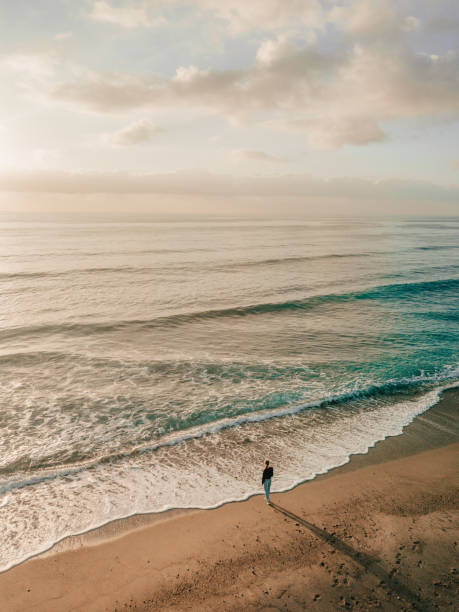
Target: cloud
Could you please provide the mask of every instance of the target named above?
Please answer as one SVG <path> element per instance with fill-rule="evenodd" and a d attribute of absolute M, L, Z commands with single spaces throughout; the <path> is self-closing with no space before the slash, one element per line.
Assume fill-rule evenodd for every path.
<path fill-rule="evenodd" d="M 129 146 L 147 143 L 151 141 L 154 135 L 165 131 L 164 129 L 154 124 L 150 121 L 146 119 L 141 119 L 125 127 L 111 135 L 109 139 L 114 144 L 118 146 Z"/>
<path fill-rule="evenodd" d="M 169 79 L 152 76 L 141 77 L 119 74 L 88 73 L 79 79 L 58 84 L 49 94 L 53 99 L 98 112 L 114 112 L 142 108 L 185 108 L 220 114 L 232 120 L 247 120 L 267 112 L 275 113 L 279 118 L 278 126 L 295 126 L 309 134 L 311 145 L 330 147 L 380 141 L 385 137 L 382 122 L 402 118 L 442 118 L 456 116 L 459 110 L 459 55 L 453 52 L 438 56 L 416 53 L 403 45 L 383 46 L 368 44 L 354 44 L 343 53 L 322 52 L 312 47 L 297 48 L 283 37 L 261 43 L 254 64 L 246 70 L 228 70 L 200 69 L 194 66 L 178 68 L 175 75 Z"/>
<path fill-rule="evenodd" d="M 240 0 L 170 0 L 175 4 L 197 7 L 219 19 L 231 22 L 234 28 L 265 28 L 265 38 L 260 42 L 251 62 L 237 69 L 179 65 L 170 77 L 138 72 L 132 73 L 102 72 L 63 62 L 60 66 L 56 55 L 48 64 L 29 56 L 23 63 L 13 58 L 11 68 L 25 79 L 28 75 L 39 96 L 87 112 L 122 114 L 140 109 L 194 111 L 222 116 L 234 124 L 256 122 L 267 127 L 293 131 L 317 148 L 334 149 L 347 145 L 359 146 L 385 141 L 389 122 L 402 119 L 424 120 L 428 123 L 453 120 L 459 113 L 459 54 L 453 50 L 435 54 L 418 51 L 409 41 L 412 31 L 421 27 L 421 19 L 401 12 L 400 4 L 390 0 L 344 0 L 326 12 L 316 0 L 269 0 L 248 2 Z M 99 0 L 93 4 L 93 15 L 129 28 L 149 23 L 149 14 L 163 5 L 160 1 L 146 0 L 140 4 L 126 3 L 116 6 Z M 316 42 L 299 37 L 298 32 L 289 28 L 291 23 L 310 24 L 324 37 Z M 146 138 L 146 128 L 128 126 L 128 132 L 113 137 L 131 144 L 130 137 L 139 142 Z M 434 23 L 430 4 L 430 17 L 422 22 Z M 326 21 L 329 27 L 321 29 Z"/>
<path fill-rule="evenodd" d="M 166 20 L 158 13 L 161 8 L 169 8 L 173 5 L 177 10 L 177 16 L 180 12 L 191 13 L 196 17 L 200 14 L 201 18 L 212 23 L 214 27 L 222 24 L 231 36 L 241 36 L 253 30 L 263 31 L 286 30 L 301 30 L 303 35 L 311 36 L 314 29 L 325 27 L 326 13 L 319 0 L 240 0 L 141 0 L 127 0 L 118 6 L 107 0 L 94 0 L 91 12 L 87 15 L 90 19 L 132 29 L 142 27 L 148 27 L 165 24 Z M 157 16 L 152 18 L 152 13 Z"/>
<path fill-rule="evenodd" d="M 421 26 L 421 23 L 419 19 L 413 16 L 407 16 L 403 21 L 401 26 L 403 31 L 407 32 L 416 31 L 420 30 Z"/>
<path fill-rule="evenodd" d="M 127 3 L 127 6 L 115 6 L 104 0 L 95 0 L 91 11 L 88 16 L 91 20 L 107 23 L 128 29 L 133 29 L 143 27 L 149 27 L 161 25 L 165 23 L 164 17 L 158 16 L 152 19 L 147 10 L 146 7 Z"/>
<path fill-rule="evenodd" d="M 264 30 L 295 29 L 300 28 L 304 31 L 305 26 L 311 28 L 322 28 L 325 22 L 325 12 L 318 0 L 201 0 L 195 0 L 196 5 L 211 12 L 223 20 L 228 26 L 230 32 L 236 36 L 252 30 Z"/>
<path fill-rule="evenodd" d="M 277 37 L 276 39 L 269 39 L 264 41 L 257 50 L 256 60 L 260 67 L 268 67 L 273 66 L 278 63 L 293 57 L 298 54 L 298 50 L 291 44 L 286 36 L 282 35 Z"/>
<path fill-rule="evenodd" d="M 41 52 L 37 53 L 27 52 L 20 52 L 0 57 L 0 79 L 2 83 L 7 84 L 8 90 L 12 92 L 16 90 L 23 97 L 30 100 L 35 104 L 44 100 L 49 106 L 50 97 L 50 93 L 56 82 L 59 60 L 53 53 Z"/>
<path fill-rule="evenodd" d="M 43 53 L 16 53 L 2 57 L 0 61 L 0 68 L 9 72 L 13 75 L 17 75 L 21 77 L 26 77 L 31 81 L 52 82 L 56 74 L 57 58 L 51 54 Z"/>
<path fill-rule="evenodd" d="M 406 33 L 419 30 L 421 25 L 420 19 L 412 15 L 402 15 L 397 4 L 390 0 L 351 0 L 331 8 L 327 16 L 328 21 L 344 32 L 355 37 L 364 38 L 383 39 L 401 37 Z"/>
<path fill-rule="evenodd" d="M 59 84 L 50 92 L 50 97 L 55 100 L 68 102 L 83 109 L 104 113 L 131 110 L 143 107 L 161 108 L 174 106 L 180 108 L 190 108 L 190 105 L 211 110 L 222 106 L 227 107 L 229 113 L 235 90 L 240 87 L 240 79 L 243 74 L 239 71 L 226 71 L 200 70 L 192 66 L 178 68 L 174 77 L 169 80 L 155 76 L 142 78 L 124 74 L 103 74 L 92 71 L 80 79 Z"/>
<path fill-rule="evenodd" d="M 67 40 L 73 37 L 73 33 L 70 31 L 64 31 L 66 32 L 61 32 L 56 34 L 54 37 L 55 40 L 60 41 Z"/>
<path fill-rule="evenodd" d="M 233 197 L 238 196 L 277 198 L 286 197 L 340 199 L 360 199 L 367 203 L 370 210 L 374 209 L 378 212 L 379 201 L 426 201 L 448 203 L 457 207 L 459 202 L 459 186 L 446 187 L 421 181 L 399 180 L 387 180 L 379 181 L 349 178 L 317 179 L 309 176 L 288 174 L 266 177 L 254 176 L 234 177 L 199 171 L 184 171 L 166 174 L 130 174 L 125 172 L 97 173 L 84 172 L 74 173 L 59 171 L 20 172 L 0 172 L 0 192 L 33 193 L 92 194 L 100 193 L 133 194 L 172 194 Z"/>
<path fill-rule="evenodd" d="M 269 154 L 262 151 L 252 150 L 233 150 L 230 154 L 232 160 L 238 163 L 245 161 L 257 161 L 273 163 L 281 163 L 286 161 L 280 157 Z"/>
<path fill-rule="evenodd" d="M 363 35 L 374 35 L 397 29 L 398 21 L 397 16 L 389 2 L 382 0 L 357 0 L 355 1 L 332 7 L 328 15 L 328 20 L 344 31 L 354 34 Z"/>
<path fill-rule="evenodd" d="M 369 118 L 356 116 L 338 117 L 332 117 L 328 116 L 313 120 L 294 120 L 285 122 L 281 125 L 292 131 L 299 131 L 307 133 L 310 144 L 316 148 L 330 150 L 337 149 L 345 144 L 362 145 L 385 140 L 385 134 L 376 121 Z"/>

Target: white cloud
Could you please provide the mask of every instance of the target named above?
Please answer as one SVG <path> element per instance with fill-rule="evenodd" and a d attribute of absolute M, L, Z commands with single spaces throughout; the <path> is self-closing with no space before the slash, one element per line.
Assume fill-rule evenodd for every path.
<path fill-rule="evenodd" d="M 397 28 L 398 20 L 397 16 L 390 3 L 384 0 L 354 0 L 331 8 L 327 19 L 338 27 L 350 33 L 360 35 L 372 35 L 384 33 Z"/>
<path fill-rule="evenodd" d="M 280 157 L 272 155 L 262 151 L 254 150 L 249 150 L 239 149 L 231 151 L 230 155 L 232 160 L 238 163 L 246 161 L 250 161 L 274 163 L 281 163 L 286 161 Z"/>
<path fill-rule="evenodd" d="M 38 53 L 26 53 L 22 52 L 3 56 L 0 60 L 0 82 L 4 91 L 8 91 L 9 95 L 15 94 L 26 99 L 34 105 L 45 101 L 49 106 L 49 94 L 56 82 L 57 72 L 57 67 L 59 63 L 58 57 L 51 53 L 42 52 Z"/>
<path fill-rule="evenodd" d="M 146 119 L 141 119 L 123 128 L 110 136 L 110 141 L 117 146 L 129 146 L 147 143 L 151 141 L 154 135 L 165 131 L 164 129 L 154 124 L 150 121 Z"/>
<path fill-rule="evenodd" d="M 337 117 L 329 116 L 319 117 L 314 120 L 293 120 L 284 122 L 283 126 L 292 131 L 300 131 L 307 134 L 310 144 L 316 148 L 332 150 L 339 148 L 345 144 L 358 145 L 363 145 L 374 142 L 382 142 L 385 138 L 384 133 L 376 121 L 372 119 L 354 115 L 347 115 L 349 116 Z"/>
<path fill-rule="evenodd" d="M 298 52 L 298 51 L 288 40 L 286 36 L 280 36 L 276 39 L 269 39 L 264 41 L 257 50 L 256 59 L 261 66 L 270 66 L 289 57 L 295 56 Z"/>
<path fill-rule="evenodd" d="M 64 31 L 66 32 L 62 32 L 58 33 L 54 36 L 55 40 L 60 41 L 67 40 L 73 37 L 73 33 L 70 31 Z"/>
<path fill-rule="evenodd" d="M 177 68 L 176 73 L 172 80 L 178 83 L 190 83 L 201 76 L 204 77 L 209 74 L 209 71 L 203 71 L 199 70 L 194 66 L 184 67 L 182 66 Z"/>
<path fill-rule="evenodd" d="M 99 193 L 122 194 L 172 194 L 188 196 L 260 197 L 273 201 L 281 201 L 283 197 L 298 198 L 310 198 L 314 203 L 317 198 L 343 200 L 349 202 L 359 199 L 369 211 L 380 212 L 378 202 L 419 201 L 448 204 L 456 209 L 459 201 L 459 186 L 445 187 L 422 181 L 398 180 L 375 180 L 346 178 L 318 179 L 304 175 L 292 175 L 288 174 L 268 177 L 248 176 L 238 178 L 199 171 L 184 171 L 166 174 L 150 174 L 136 175 L 123 172 L 103 173 L 76 173 L 43 170 L 35 172 L 11 173 L 6 172 L 0 173 L 0 192 L 23 193 L 95 194 Z"/>
<path fill-rule="evenodd" d="M 304 33 L 304 28 L 319 28 L 323 26 L 325 21 L 325 13 L 319 0 L 195 0 L 197 5 L 210 11 L 225 21 L 232 34 L 238 35 L 254 29 L 261 30 L 297 29 L 301 28 Z"/>
<path fill-rule="evenodd" d="M 421 25 L 421 21 L 417 18 L 413 16 L 407 16 L 403 21 L 401 26 L 403 30 L 404 31 L 408 32 L 413 31 L 417 31 L 420 29 Z"/>
<path fill-rule="evenodd" d="M 344 53 L 325 53 L 311 47 L 298 48 L 282 37 L 260 44 L 254 65 L 245 70 L 220 70 L 179 67 L 172 79 L 91 73 L 74 80 L 58 84 L 50 94 L 52 98 L 99 112 L 115 112 L 145 107 L 195 109 L 222 115 L 232 120 L 254 118 L 267 112 L 276 114 L 279 125 L 299 127 L 308 134 L 311 144 L 328 148 L 379 141 L 384 138 L 383 121 L 411 117 L 441 118 L 457 116 L 459 109 L 459 55 L 451 52 L 441 56 L 432 56 L 416 53 L 398 43 L 386 46 L 361 43 L 353 45 Z"/>
<path fill-rule="evenodd" d="M 41 53 L 16 53 L 6 56 L 4 56 L 0 62 L 0 67 L 14 74 L 27 77 L 31 80 L 47 81 L 55 76 L 57 62 L 57 58 L 51 54 Z"/>
<path fill-rule="evenodd" d="M 104 0 L 95 0 L 89 16 L 92 20 L 107 23 L 129 29 L 133 29 L 141 27 L 148 27 L 161 25 L 165 23 L 165 18 L 159 15 L 152 19 L 146 7 L 127 2 L 127 6 L 115 6 Z"/>
<path fill-rule="evenodd" d="M 30 90 L 34 87 L 38 95 L 84 111 L 120 114 L 141 109 L 178 109 L 183 112 L 200 112 L 224 116 L 233 123 L 254 121 L 267 126 L 293 130 L 302 138 L 306 137 L 313 146 L 330 149 L 346 145 L 363 145 L 384 140 L 387 122 L 401 119 L 450 120 L 459 115 L 459 56 L 457 52 L 421 53 L 408 44 L 409 32 L 420 27 L 420 18 L 403 15 L 399 5 L 392 0 L 345 0 L 332 6 L 327 17 L 316 0 L 254 0 L 250 2 L 239 0 L 169 0 L 200 7 L 242 29 L 250 27 L 278 31 L 265 33 L 267 37 L 260 43 L 251 63 L 247 62 L 244 68 L 232 69 L 179 65 L 169 78 L 140 72 L 106 73 L 75 65 L 57 56 L 17 55 L 3 60 L 3 65 L 21 77 L 24 88 L 28 78 Z M 93 4 L 93 17 L 129 27 L 151 24 L 150 15 L 158 12 L 163 3 L 150 0 L 113 5 L 103 0 L 99 0 Z M 289 24 L 309 24 L 319 29 L 326 19 L 345 32 L 325 40 L 337 44 L 306 43 Z M 147 141 L 151 136 L 146 125 L 132 124 L 113 136 L 113 143 L 130 144 Z M 329 28 L 320 34 L 330 36 Z"/>

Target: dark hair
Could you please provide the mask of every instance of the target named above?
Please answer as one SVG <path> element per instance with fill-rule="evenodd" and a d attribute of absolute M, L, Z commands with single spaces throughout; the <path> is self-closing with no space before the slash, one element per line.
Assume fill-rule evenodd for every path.
<path fill-rule="evenodd" d="M 265 465 L 268 466 L 269 466 L 269 460 L 266 459 L 265 461 Z"/>

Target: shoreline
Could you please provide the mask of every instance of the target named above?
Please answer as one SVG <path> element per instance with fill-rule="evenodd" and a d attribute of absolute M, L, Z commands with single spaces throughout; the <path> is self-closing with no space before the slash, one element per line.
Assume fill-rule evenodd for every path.
<path fill-rule="evenodd" d="M 163 550 L 160 557 L 176 567 L 182 566 L 185 559 L 197 571 L 203 562 L 212 565 L 208 551 L 209 546 L 215 548 L 216 542 L 220 537 L 216 516 L 233 516 L 225 528 L 230 528 L 236 519 L 244 529 L 244 515 L 249 511 L 258 515 L 266 508 L 260 495 L 253 495 L 248 500 L 224 503 L 215 509 L 198 509 L 168 510 L 163 513 L 151 513 L 113 520 L 101 527 L 90 530 L 80 535 L 67 537 L 47 551 L 14 566 L 0 575 L 0 594 L 9 604 L 8 612 L 23 609 L 46 610 L 78 609 L 91 610 L 114 610 L 117 601 L 123 605 L 123 592 L 126 602 L 134 596 L 137 606 L 143 605 L 145 609 L 157 609 L 146 603 L 141 604 L 136 588 L 114 589 L 117 599 L 108 604 L 110 597 L 89 603 L 85 601 L 84 607 L 77 603 L 79 589 L 88 587 L 88 579 L 79 556 L 84 557 L 101 579 L 107 562 L 113 563 L 113 552 L 124 545 L 130 548 L 144 536 L 154 540 L 165 532 L 185 531 L 187 542 L 191 535 L 185 527 L 190 523 L 203 527 L 208 522 L 214 523 L 213 539 L 199 554 L 195 554 L 192 562 L 180 545 L 177 551 Z M 332 479 L 340 489 L 340 482 L 355 480 L 357 472 L 362 476 L 370 470 L 379 468 L 379 477 L 384 480 L 383 464 L 391 464 L 416 463 L 416 456 L 425 458 L 427 454 L 447 462 L 451 460 L 452 447 L 459 441 L 459 427 L 458 420 L 459 390 L 452 388 L 444 391 L 436 404 L 405 427 L 402 434 L 386 438 L 378 442 L 365 453 L 352 455 L 347 463 L 294 487 L 286 492 L 273 494 L 274 499 L 283 504 L 295 499 L 308 497 L 307 491 L 311 488 L 327 490 Z M 161 580 L 156 579 L 156 588 L 151 585 L 149 594 L 143 589 L 141 598 L 167 591 L 168 585 L 173 590 L 174 580 L 171 575 L 164 581 L 164 567 L 159 562 L 157 573 L 161 574 Z M 73 597 L 71 607 L 63 608 L 53 607 L 55 598 L 46 599 L 51 584 L 55 592 L 67 591 L 66 597 Z M 51 568 L 57 569 L 60 565 L 72 567 L 72 577 L 68 577 L 65 572 L 61 579 L 54 578 L 50 572 Z M 25 580 L 35 584 L 29 591 L 21 592 L 19 585 Z M 46 578 L 43 583 L 45 592 L 34 583 L 39 576 Z M 129 554 L 135 566 L 137 562 L 134 550 Z M 328 504 L 334 493 L 327 491 Z M 146 576 L 139 571 L 133 571 L 133 575 L 142 574 L 145 582 Z M 206 609 L 205 604 L 201 600 L 200 609 Z M 301 518 L 297 512 L 294 516 L 298 522 Z M 37 594 L 36 600 L 30 595 L 32 591 Z M 94 560 L 96 556 L 99 560 L 99 566 Z M 241 543 L 243 553 L 246 545 Z M 151 602 L 151 598 L 141 602 Z M 132 578 L 134 583 L 140 579 Z"/>
<path fill-rule="evenodd" d="M 338 474 L 387 461 L 389 456 L 402 457 L 447 445 L 448 441 L 452 443 L 459 440 L 459 427 L 456 435 L 444 430 L 440 436 L 427 427 L 420 425 L 426 415 L 432 415 L 434 420 L 451 422 L 450 407 L 444 410 L 443 398 L 448 398 L 449 394 L 457 397 L 459 406 L 459 387 L 455 385 L 444 389 L 440 394 L 438 402 L 414 418 L 408 425 L 404 426 L 401 433 L 378 440 L 363 453 L 355 453 L 350 455 L 345 463 L 336 466 L 325 472 L 316 474 L 313 478 L 303 480 L 284 490 L 273 493 L 282 495 L 306 484 Z M 253 493 L 243 499 L 224 501 L 213 507 L 169 508 L 159 512 L 134 513 L 128 516 L 112 519 L 107 522 L 76 534 L 65 536 L 45 550 L 31 556 L 6 570 L 0 571 L 0 575 L 30 560 L 86 546 L 97 545 L 106 541 L 120 537 L 132 531 L 173 519 L 177 517 L 198 512 L 204 512 L 216 510 L 229 504 L 243 504 L 257 497 L 263 497 L 265 493 L 261 492 Z M 405 437 L 402 443 L 398 440 L 401 436 Z M 418 424 L 413 428 L 414 423 Z"/>

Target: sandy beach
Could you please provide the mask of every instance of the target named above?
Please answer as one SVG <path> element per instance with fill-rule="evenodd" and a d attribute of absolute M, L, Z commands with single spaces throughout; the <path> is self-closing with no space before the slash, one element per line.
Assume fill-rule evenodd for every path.
<path fill-rule="evenodd" d="M 458 498 L 457 484 L 459 439 L 459 390 L 445 391 L 439 404 L 410 423 L 402 435 L 381 441 L 366 454 L 353 456 L 348 464 L 285 493 L 274 494 L 271 508 L 260 494 L 245 502 L 228 504 L 217 509 L 166 513 L 118 521 L 84 536 L 69 538 L 44 555 L 28 561 L 0 575 L 0 607 L 3 612 L 38 611 L 44 612 L 138 610 L 372 610 L 457 610 L 455 587 L 457 582 Z"/>
<path fill-rule="evenodd" d="M 3 85 L 0 122 L 0 612 L 145 612 L 372 611 L 459 612 L 459 256 L 459 0 L 22 0 L 0 0 L 0 69 Z"/>

